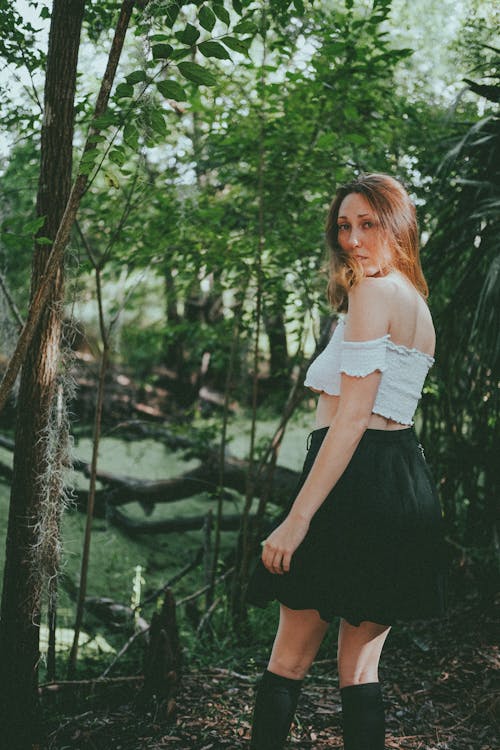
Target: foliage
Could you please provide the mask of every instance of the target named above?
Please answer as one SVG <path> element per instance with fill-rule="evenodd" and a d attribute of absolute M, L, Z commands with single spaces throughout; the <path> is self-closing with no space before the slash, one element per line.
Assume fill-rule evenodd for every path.
<path fill-rule="evenodd" d="M 464 544 L 482 547 L 480 585 L 485 593 L 494 588 L 498 573 L 498 558 L 496 552 L 496 500 L 499 491 L 497 464 L 500 388 L 500 257 L 498 249 L 500 198 L 500 144 L 497 107 L 486 104 L 485 116 L 467 127 L 458 125 L 453 146 L 444 157 L 433 195 L 435 206 L 434 228 L 428 244 L 428 275 L 435 299 L 434 308 L 437 329 L 444 344 L 438 349 L 438 396 L 426 412 L 429 434 L 436 436 L 436 457 L 442 477 L 441 486 L 448 518 L 455 523 Z M 500 94 L 498 79 L 492 84 L 488 77 L 487 84 L 471 82 L 471 88 L 497 102 Z"/>
<path fill-rule="evenodd" d="M 35 234 L 40 226 L 40 219 L 36 218 L 35 203 L 38 172 L 38 141 L 28 141 L 19 145 L 11 152 L 10 157 L 2 176 L 0 199 L 1 234 L 0 239 L 0 268 L 8 279 L 12 294 L 18 306 L 23 312 L 27 303 L 29 292 L 31 257 Z"/>

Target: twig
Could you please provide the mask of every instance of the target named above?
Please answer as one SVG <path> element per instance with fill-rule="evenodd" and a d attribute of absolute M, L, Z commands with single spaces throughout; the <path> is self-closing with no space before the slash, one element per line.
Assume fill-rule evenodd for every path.
<path fill-rule="evenodd" d="M 232 677 L 234 677 L 240 680 L 247 682 L 253 682 L 254 680 L 253 676 L 244 675 L 229 669 L 225 668 L 213 667 L 210 671 L 216 672 L 222 674 Z"/>
<path fill-rule="evenodd" d="M 202 617 L 199 623 L 196 632 L 199 636 L 208 622 L 211 616 L 215 610 L 221 599 L 221 597 L 216 598 L 210 606 L 206 611 Z M 208 590 L 210 588 L 210 584 L 207 584 L 206 589 Z"/>
<path fill-rule="evenodd" d="M 195 599 L 203 594 L 208 589 L 208 585 L 203 587 L 192 594 L 185 597 L 177 602 L 177 606 L 179 606 Z M 216 580 L 216 583 L 220 583 L 235 570 L 234 566 L 227 570 L 227 571 Z"/>
<path fill-rule="evenodd" d="M 11 294 L 8 288 L 7 283 L 4 276 L 0 272 L 0 287 L 7 301 L 9 307 L 12 313 L 15 318 L 20 329 L 22 329 L 24 322 L 19 311 Z"/>
<path fill-rule="evenodd" d="M 150 626 L 138 631 L 132 635 L 120 650 L 113 660 L 103 672 L 98 679 L 100 680 L 106 678 L 108 674 L 112 668 L 121 657 L 130 647 L 135 640 L 140 636 L 145 634 L 149 632 L 151 626 Z"/>
<path fill-rule="evenodd" d="M 102 677 L 95 678 L 84 680 L 67 680 L 43 683 L 38 686 L 39 693 L 55 691 L 69 687 L 75 687 L 89 685 L 94 685 L 99 683 L 106 684 L 118 684 L 121 682 L 140 682 L 144 680 L 144 675 L 135 675 L 133 676 L 123 676 L 103 679 Z"/>
<path fill-rule="evenodd" d="M 189 563 L 180 571 L 176 574 L 158 589 L 146 598 L 143 601 L 140 606 L 142 607 L 147 604 L 156 599 L 169 588 L 179 581 L 182 577 L 199 565 L 203 556 L 203 547 L 200 546 L 193 561 Z M 137 606 L 132 609 L 136 610 Z"/>

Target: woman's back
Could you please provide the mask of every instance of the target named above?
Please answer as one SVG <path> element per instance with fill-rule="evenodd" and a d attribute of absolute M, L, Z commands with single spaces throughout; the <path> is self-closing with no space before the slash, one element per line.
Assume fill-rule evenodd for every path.
<path fill-rule="evenodd" d="M 393 343 L 404 346 L 410 349 L 414 348 L 434 357 L 436 338 L 430 311 L 424 299 L 407 279 L 401 273 L 393 273 L 385 277 L 381 277 L 380 281 L 390 286 L 391 292 L 389 296 L 391 304 L 389 332 Z"/>

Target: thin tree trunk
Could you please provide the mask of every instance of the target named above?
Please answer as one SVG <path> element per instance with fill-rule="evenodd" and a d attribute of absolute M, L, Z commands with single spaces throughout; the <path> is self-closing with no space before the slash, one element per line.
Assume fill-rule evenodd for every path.
<path fill-rule="evenodd" d="M 270 354 L 270 379 L 274 386 L 282 386 L 283 390 L 287 388 L 289 381 L 289 364 L 287 340 L 284 316 L 282 310 L 278 309 L 265 311 L 263 318 L 265 327 L 269 342 Z"/>
<path fill-rule="evenodd" d="M 210 581 L 210 587 L 206 597 L 207 605 L 207 609 L 212 605 L 214 598 L 215 583 L 217 572 L 223 514 L 224 500 L 224 482 L 225 460 L 227 437 L 227 431 L 229 412 L 229 400 L 232 387 L 232 382 L 238 341 L 238 337 L 243 309 L 243 299 L 237 305 L 234 311 L 234 318 L 229 365 L 227 373 L 224 394 L 224 404 L 222 430 L 219 454 L 219 476 L 217 492 L 217 506 L 215 526 L 214 548 Z"/>
<path fill-rule="evenodd" d="M 174 333 L 173 340 L 168 336 L 165 337 L 164 351 L 165 364 L 169 367 L 173 367 L 182 381 L 184 374 L 184 357 L 182 337 L 175 328 L 182 321 L 177 308 L 177 293 L 174 278 L 170 267 L 167 260 L 164 271 L 165 292 L 166 304 L 166 319 L 170 334 L 173 327 Z"/>
<path fill-rule="evenodd" d="M 17 409 L 13 477 L 6 548 L 6 560 L 0 620 L 0 663 L 2 667 L 2 683 L 9 686 L 2 700 L 0 735 L 10 750 L 28 747 L 39 740 L 40 730 L 37 690 L 39 650 L 40 600 L 42 582 L 33 560 L 34 546 L 45 540 L 38 539 L 36 526 L 39 519 L 40 507 L 50 487 L 45 486 L 42 478 L 47 474 L 47 431 L 49 427 L 57 382 L 64 287 L 62 254 L 58 254 L 52 273 L 50 285 L 40 302 L 39 317 L 33 324 L 32 339 L 23 364 Z M 49 40 L 45 88 L 44 117 L 41 142 L 41 162 L 37 201 L 37 215 L 47 217 L 39 235 L 55 239 L 71 189 L 72 150 L 77 61 L 85 0 L 54 0 Z M 31 304 L 39 293 L 45 275 L 48 255 L 47 245 L 37 244 L 34 251 L 31 284 Z"/>
<path fill-rule="evenodd" d="M 105 384 L 105 377 L 107 369 L 109 356 L 109 333 L 105 327 L 100 272 L 100 268 L 96 266 L 96 285 L 99 313 L 100 330 L 103 346 L 100 368 L 94 428 L 89 490 L 86 524 L 80 574 L 80 581 L 73 641 L 68 663 L 68 679 L 73 678 L 76 668 L 79 636 L 83 619 L 84 605 L 86 591 L 92 526 L 96 492 L 96 485 L 97 465 Z"/>
<path fill-rule="evenodd" d="M 257 408 L 259 349 L 259 342 L 261 325 L 263 288 L 262 257 L 265 243 L 264 188 L 265 148 L 265 107 L 260 108 L 260 123 L 258 165 L 258 244 L 256 256 L 256 284 L 255 333 L 253 359 L 252 408 L 252 418 L 249 453 L 249 457 L 245 503 L 242 514 L 240 532 L 237 543 L 235 571 L 231 595 L 231 612 L 234 629 L 240 639 L 246 640 L 248 633 L 248 618 L 245 597 L 253 544 L 253 536 L 250 526 L 250 510 L 254 495 L 255 481 L 254 472 Z M 266 13 L 264 8 L 262 20 L 263 45 L 260 83 L 265 97 L 265 68 L 267 56 Z"/>

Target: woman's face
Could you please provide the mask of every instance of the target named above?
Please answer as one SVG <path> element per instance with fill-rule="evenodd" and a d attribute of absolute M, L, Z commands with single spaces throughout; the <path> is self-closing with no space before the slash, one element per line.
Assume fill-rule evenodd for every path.
<path fill-rule="evenodd" d="M 337 225 L 338 237 L 338 244 L 344 252 L 354 255 L 362 264 L 365 276 L 385 276 L 384 268 L 391 260 L 391 252 L 376 215 L 364 195 L 357 193 L 351 193 L 345 197 L 340 205 Z"/>

